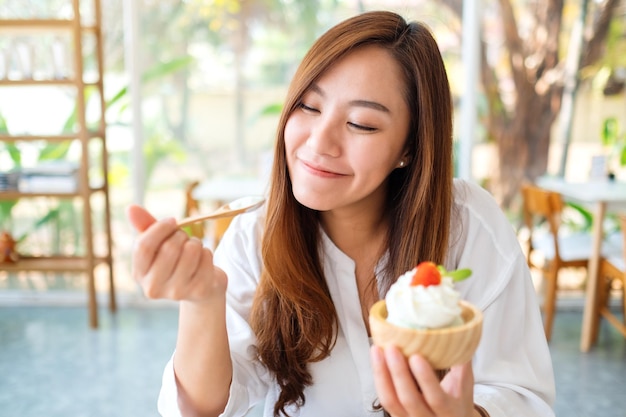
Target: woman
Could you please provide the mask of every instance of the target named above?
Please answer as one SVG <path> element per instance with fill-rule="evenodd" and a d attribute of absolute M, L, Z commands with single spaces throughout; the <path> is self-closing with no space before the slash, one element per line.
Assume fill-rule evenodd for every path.
<path fill-rule="evenodd" d="M 255 404 L 264 403 L 264 416 L 352 416 L 381 415 L 384 411 L 393 416 L 551 416 L 554 391 L 551 362 L 529 273 L 512 228 L 489 195 L 476 186 L 452 178 L 452 108 L 448 81 L 438 47 L 427 28 L 418 23 L 407 24 L 400 16 L 389 12 L 369 12 L 344 21 L 325 33 L 306 55 L 292 81 L 279 124 L 267 207 L 236 218 L 214 254 L 178 229 L 172 219 L 157 221 L 141 207 L 129 207 L 128 217 L 140 234 L 133 257 L 133 272 L 148 297 L 180 300 L 180 318 L 176 350 L 165 371 L 159 404 L 162 416 L 205 415 L 243 416 Z M 397 349 L 369 348 L 368 309 L 384 294 L 397 277 L 423 259 L 443 264 L 447 269 L 472 268 L 473 278 L 456 285 L 463 297 L 484 311 L 483 338 L 471 363 L 453 367 L 442 381 L 418 354 L 406 360 Z"/>

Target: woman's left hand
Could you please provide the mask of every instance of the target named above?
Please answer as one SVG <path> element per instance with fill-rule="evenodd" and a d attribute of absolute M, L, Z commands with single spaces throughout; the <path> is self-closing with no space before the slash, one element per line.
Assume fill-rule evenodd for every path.
<path fill-rule="evenodd" d="M 377 346 L 371 346 L 371 358 L 376 388 L 381 405 L 393 417 L 469 417 L 473 415 L 473 390 L 474 380 L 471 363 L 452 367 L 443 380 L 439 380 L 434 370 L 424 358 L 418 355 L 413 355 L 407 360 L 397 348 L 393 347 L 381 348 Z"/>

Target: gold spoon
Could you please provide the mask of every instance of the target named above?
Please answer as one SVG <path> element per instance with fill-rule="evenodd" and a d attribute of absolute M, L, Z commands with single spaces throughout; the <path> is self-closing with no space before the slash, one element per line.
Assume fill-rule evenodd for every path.
<path fill-rule="evenodd" d="M 209 214 L 194 216 L 182 219 L 176 223 L 180 227 L 206 220 L 231 217 L 253 210 L 263 205 L 265 201 L 265 198 L 257 196 L 251 196 L 247 197 L 243 197 L 235 200 L 220 207 L 215 211 Z"/>

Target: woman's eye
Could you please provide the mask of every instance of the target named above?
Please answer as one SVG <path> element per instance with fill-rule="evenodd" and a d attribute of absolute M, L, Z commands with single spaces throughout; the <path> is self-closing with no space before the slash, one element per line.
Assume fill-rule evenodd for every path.
<path fill-rule="evenodd" d="M 299 107 L 304 111 L 307 112 L 318 112 L 318 110 L 303 103 L 300 103 Z"/>
<path fill-rule="evenodd" d="M 348 125 L 358 130 L 361 130 L 365 132 L 373 132 L 377 130 L 377 128 L 363 125 L 357 124 L 352 122 L 348 122 Z"/>

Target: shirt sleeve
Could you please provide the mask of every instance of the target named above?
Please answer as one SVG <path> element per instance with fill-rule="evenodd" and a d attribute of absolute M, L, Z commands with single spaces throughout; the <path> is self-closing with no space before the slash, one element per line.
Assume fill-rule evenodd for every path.
<path fill-rule="evenodd" d="M 545 417 L 554 416 L 553 406 L 555 395 L 554 377 L 551 358 L 542 323 L 537 297 L 524 256 L 511 224 L 488 193 L 477 186 L 469 184 L 457 199 L 457 225 L 452 232 L 453 240 L 448 260 L 450 268 L 467 267 L 472 269 L 473 276 L 457 285 L 463 297 L 481 309 L 484 315 L 482 338 L 473 359 L 473 370 L 476 384 L 474 390 L 475 402 L 485 408 L 492 417 Z"/>
<path fill-rule="evenodd" d="M 260 233 L 262 222 L 258 211 L 235 217 L 214 253 L 214 263 L 225 271 L 228 277 L 226 320 L 233 368 L 233 377 L 230 388 L 229 399 L 222 416 L 243 416 L 255 405 L 265 399 L 270 381 L 269 371 L 257 360 L 255 344 L 256 339 L 248 321 L 253 298 L 256 290 L 261 269 L 259 246 Z M 165 367 L 158 402 L 159 413 L 164 417 L 181 417 L 178 405 L 178 394 L 172 357 Z"/>
<path fill-rule="evenodd" d="M 229 401 L 222 416 L 243 416 L 254 406 L 263 401 L 272 382 L 270 372 L 262 365 L 257 356 L 256 337 L 249 323 L 250 312 L 262 269 L 262 264 L 260 248 L 264 223 L 263 208 L 252 212 L 236 217 L 228 228 L 215 252 L 214 263 L 225 271 L 228 277 L 227 302 L 227 326 L 233 369 L 233 378 L 231 384 Z"/>
<path fill-rule="evenodd" d="M 178 406 L 178 395 L 173 366 L 173 355 L 166 365 L 163 374 L 161 387 L 157 403 L 157 408 L 160 415 L 164 417 L 181 417 L 181 413 Z"/>

